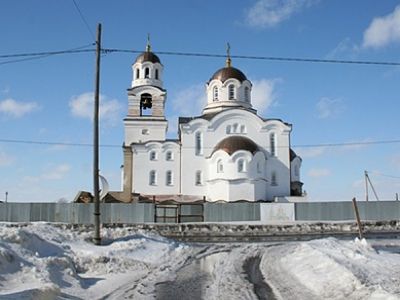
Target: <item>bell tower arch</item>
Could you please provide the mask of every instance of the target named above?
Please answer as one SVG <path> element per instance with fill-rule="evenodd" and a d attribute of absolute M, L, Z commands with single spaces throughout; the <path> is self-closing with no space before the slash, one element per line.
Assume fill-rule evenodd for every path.
<path fill-rule="evenodd" d="M 163 87 L 162 74 L 163 76 L 163 66 L 158 56 L 151 51 L 151 47 L 149 39 L 148 39 L 145 51 L 138 56 L 132 66 L 132 79 L 131 86 L 128 90 L 128 113 L 124 120 L 125 134 L 125 145 L 128 146 L 134 143 L 143 143 L 150 140 L 155 141 L 166 141 L 167 121 L 165 117 L 165 113 L 166 91 Z"/>

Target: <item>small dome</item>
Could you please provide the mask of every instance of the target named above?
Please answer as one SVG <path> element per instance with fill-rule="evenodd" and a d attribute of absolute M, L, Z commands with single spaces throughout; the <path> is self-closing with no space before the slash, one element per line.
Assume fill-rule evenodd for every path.
<path fill-rule="evenodd" d="M 159 57 L 152 52 L 150 51 L 146 51 L 142 53 L 136 58 L 135 63 L 141 63 L 148 62 L 157 63 L 161 63 Z"/>
<path fill-rule="evenodd" d="M 228 66 L 218 70 L 218 71 L 214 73 L 210 80 L 211 81 L 215 79 L 219 80 L 222 82 L 224 82 L 229 79 L 232 78 L 239 80 L 241 82 L 245 81 L 247 79 L 243 72 L 236 68 L 229 66 Z"/>
<path fill-rule="evenodd" d="M 256 143 L 250 139 L 246 137 L 240 136 L 232 136 L 224 139 L 217 144 L 214 149 L 212 154 L 218 150 L 222 150 L 231 155 L 237 151 L 240 150 L 246 150 L 252 153 L 252 154 L 256 153 L 259 149 Z"/>

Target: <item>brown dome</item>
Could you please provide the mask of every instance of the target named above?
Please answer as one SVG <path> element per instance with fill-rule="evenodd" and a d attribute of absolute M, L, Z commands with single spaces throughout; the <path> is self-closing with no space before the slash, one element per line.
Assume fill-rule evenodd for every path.
<path fill-rule="evenodd" d="M 256 153 L 259 149 L 256 143 L 250 139 L 246 137 L 240 136 L 230 136 L 220 141 L 215 147 L 212 154 L 218 150 L 222 150 L 231 155 L 237 151 L 240 150 L 246 150 L 252 153 L 252 154 Z"/>
<path fill-rule="evenodd" d="M 136 58 L 135 63 L 151 62 L 154 63 L 161 63 L 159 57 L 152 52 L 150 51 L 146 51 L 142 53 Z"/>
<path fill-rule="evenodd" d="M 224 82 L 229 79 L 232 78 L 239 80 L 241 82 L 245 81 L 247 79 L 243 72 L 236 68 L 230 66 L 219 69 L 216 73 L 215 71 L 214 75 L 211 77 L 210 81 L 214 80 L 215 79 L 219 80 L 222 82 Z"/>

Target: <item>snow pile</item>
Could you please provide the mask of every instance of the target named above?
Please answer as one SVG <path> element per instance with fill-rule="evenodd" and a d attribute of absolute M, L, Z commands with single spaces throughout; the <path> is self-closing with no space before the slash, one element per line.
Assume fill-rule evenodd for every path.
<path fill-rule="evenodd" d="M 400 299 L 400 255 L 384 252 L 378 252 L 364 241 L 341 241 L 331 238 L 298 243 L 271 248 L 264 254 L 262 262 L 262 271 L 265 277 L 272 285 L 276 286 L 276 291 L 285 299 L 297 296 L 302 299 L 342 299 L 346 298 L 353 299 Z M 288 282 L 291 286 L 291 290 L 286 290 Z"/>
<path fill-rule="evenodd" d="M 67 298 L 90 299 L 245 299 L 400 299 L 400 240 L 346 241 L 329 238 L 306 242 L 195 244 L 178 243 L 154 234 L 138 231 L 131 228 L 106 228 L 102 230 L 103 246 L 94 246 L 90 240 L 93 233 L 84 227 L 75 229 L 60 225 L 56 226 L 43 223 L 15 226 L 0 223 L 0 299 L 63 299 Z"/>

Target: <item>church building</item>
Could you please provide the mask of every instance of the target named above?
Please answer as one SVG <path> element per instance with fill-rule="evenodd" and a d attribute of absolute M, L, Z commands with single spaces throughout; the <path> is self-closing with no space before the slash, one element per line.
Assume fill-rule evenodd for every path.
<path fill-rule="evenodd" d="M 165 115 L 167 92 L 163 85 L 163 66 L 158 56 L 152 52 L 149 42 L 146 50 L 137 57 L 132 67 L 133 77 L 131 86 L 128 90 L 128 113 L 124 120 L 125 135 L 123 148 L 124 158 L 122 179 L 123 195 L 124 201 L 130 202 L 135 199 L 150 199 L 163 200 L 170 199 L 187 202 L 200 200 L 211 201 L 275 201 L 279 198 L 289 199 L 293 196 L 302 196 L 302 184 L 300 177 L 301 158 L 290 148 L 290 134 L 293 126 L 279 119 L 265 118 L 258 115 L 252 104 L 252 84 L 243 72 L 233 66 L 228 50 L 225 66 L 215 72 L 206 84 L 207 103 L 199 116 L 187 116 L 179 118 L 178 139 L 166 139 L 168 121 Z"/>

